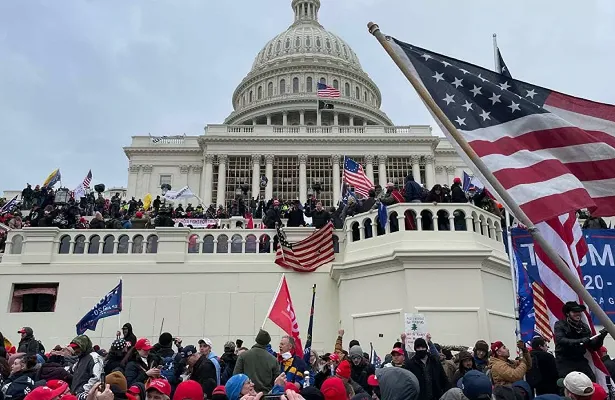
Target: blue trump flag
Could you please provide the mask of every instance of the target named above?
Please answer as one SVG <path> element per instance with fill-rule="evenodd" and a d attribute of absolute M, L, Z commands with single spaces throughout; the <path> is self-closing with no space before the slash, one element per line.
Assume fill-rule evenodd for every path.
<path fill-rule="evenodd" d="M 313 321 L 314 317 L 315 295 L 316 286 L 314 283 L 312 290 L 312 301 L 311 305 L 309 322 L 307 334 L 307 339 L 305 344 L 304 353 L 304 360 L 307 365 L 311 366 L 310 360 L 311 352 L 312 341 Z M 313 376 L 310 376 L 311 381 L 312 380 Z"/>
<path fill-rule="evenodd" d="M 381 227 L 384 229 L 388 220 L 387 211 L 386 205 L 380 201 L 378 208 L 378 221 Z"/>
<path fill-rule="evenodd" d="M 517 283 L 517 296 L 519 320 L 520 331 L 519 334 L 524 343 L 528 343 L 535 335 L 535 318 L 533 300 L 533 293 L 530 279 L 527 271 L 523 265 L 519 257 L 516 256 L 516 251 L 511 254 L 513 258 L 513 262 L 516 269 Z"/>
<path fill-rule="evenodd" d="M 95 331 L 98 320 L 111 316 L 119 314 L 122 310 L 122 281 L 120 280 L 119 284 L 102 298 L 76 325 L 77 335 L 81 335 L 85 333 L 85 331 L 90 330 Z"/>

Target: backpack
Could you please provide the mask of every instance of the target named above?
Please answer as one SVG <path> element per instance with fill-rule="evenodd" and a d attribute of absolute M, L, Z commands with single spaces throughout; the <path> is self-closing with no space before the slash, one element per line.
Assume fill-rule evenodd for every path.
<path fill-rule="evenodd" d="M 171 384 L 176 384 L 175 367 L 174 360 L 174 356 L 169 357 L 162 358 L 162 364 L 163 368 L 161 370 L 161 376 L 165 379 Z"/>

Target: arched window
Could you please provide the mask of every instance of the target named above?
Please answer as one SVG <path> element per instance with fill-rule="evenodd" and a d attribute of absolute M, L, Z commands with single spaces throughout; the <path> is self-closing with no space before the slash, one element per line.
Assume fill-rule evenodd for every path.
<path fill-rule="evenodd" d="M 203 239 L 202 253 L 214 253 L 214 237 L 211 235 L 206 235 Z"/>
<path fill-rule="evenodd" d="M 360 100 L 360 90 L 358 86 L 356 86 L 355 89 L 355 96 L 357 100 Z"/>
<path fill-rule="evenodd" d="M 273 82 L 269 82 L 268 84 L 267 93 L 268 97 L 272 97 L 273 95 Z"/>
<path fill-rule="evenodd" d="M 146 249 L 146 253 L 157 253 L 158 238 L 157 235 L 153 235 L 148 236 L 147 241 Z"/>
<path fill-rule="evenodd" d="M 81 235 L 78 235 L 75 239 L 75 244 L 73 253 L 76 254 L 84 254 L 85 248 L 85 236 Z"/>
<path fill-rule="evenodd" d="M 295 77 L 294 79 L 293 77 L 293 93 L 298 93 L 299 91 L 299 78 Z"/>
<path fill-rule="evenodd" d="M 243 239 L 241 235 L 237 234 L 236 234 L 232 236 L 231 241 L 231 253 L 242 253 L 242 243 Z"/>
<path fill-rule="evenodd" d="M 117 254 L 126 254 L 128 253 L 129 239 L 128 235 L 121 235 L 118 240 L 118 243 Z"/>
<path fill-rule="evenodd" d="M 366 91 L 364 93 L 364 101 L 367 102 L 368 100 L 368 95 Z"/>
<path fill-rule="evenodd" d="M 223 234 L 218 236 L 216 253 L 228 253 L 228 236 Z"/>
<path fill-rule="evenodd" d="M 335 89 L 339 89 L 339 83 L 337 79 L 334 79 L 333 82 L 333 86 Z"/>
<path fill-rule="evenodd" d="M 249 93 L 249 102 L 250 104 L 253 100 L 253 93 L 252 89 Z"/>
<path fill-rule="evenodd" d="M 259 86 L 258 88 L 257 95 L 257 99 L 260 100 L 262 99 L 263 92 L 262 87 L 263 86 Z"/>
<path fill-rule="evenodd" d="M 88 254 L 98 254 L 100 243 L 100 238 L 98 235 L 94 235 L 90 237 L 89 242 L 88 250 Z"/>
<path fill-rule="evenodd" d="M 70 239 L 71 239 L 69 235 L 65 235 L 61 237 L 59 249 L 59 254 L 67 254 L 69 253 L 70 245 Z"/>
<path fill-rule="evenodd" d="M 322 77 L 320 79 L 320 83 L 322 84 L 326 84 L 326 78 Z"/>
<path fill-rule="evenodd" d="M 104 238 L 103 245 L 103 254 L 113 254 L 115 237 L 112 235 L 108 235 Z"/>
<path fill-rule="evenodd" d="M 281 79 L 279 85 L 279 94 L 283 94 L 286 93 L 286 84 L 285 79 Z"/>
<path fill-rule="evenodd" d="M 136 235 L 133 238 L 132 254 L 139 254 L 143 253 L 143 247 L 144 239 L 142 235 Z"/>
<path fill-rule="evenodd" d="M 345 83 L 345 87 L 344 92 L 345 96 L 350 97 L 351 95 L 350 85 L 349 83 Z"/>
<path fill-rule="evenodd" d="M 249 234 L 246 238 L 245 253 L 256 253 L 256 244 L 257 240 L 255 235 Z"/>
<path fill-rule="evenodd" d="M 306 92 L 311 93 L 312 91 L 312 87 L 313 81 L 312 77 L 307 77 L 306 82 Z"/>

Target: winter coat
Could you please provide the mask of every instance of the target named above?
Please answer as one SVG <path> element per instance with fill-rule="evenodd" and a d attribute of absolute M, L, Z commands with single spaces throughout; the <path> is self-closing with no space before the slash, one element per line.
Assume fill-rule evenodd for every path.
<path fill-rule="evenodd" d="M 297 208 L 296 209 L 292 209 L 287 212 L 285 216 L 288 220 L 287 221 L 287 226 L 290 227 L 296 227 L 305 226 L 305 223 L 303 211 Z"/>
<path fill-rule="evenodd" d="M 312 226 L 317 229 L 324 227 L 331 219 L 331 214 L 323 208 L 322 210 L 309 210 L 306 214 L 307 216 L 312 218 Z"/>
<path fill-rule="evenodd" d="M 129 323 L 125 323 L 122 328 L 127 328 L 127 332 L 124 336 L 124 340 L 131 343 L 129 348 L 132 348 L 136 343 L 137 339 L 134 333 L 133 332 L 133 328 L 131 324 Z"/>
<path fill-rule="evenodd" d="M 128 386 L 129 387 L 138 382 L 143 383 L 147 381 L 149 377 L 146 373 L 151 367 L 160 365 L 161 361 L 159 357 L 153 353 L 150 353 L 147 359 L 147 364 L 145 364 L 143 360 L 138 355 L 136 360 L 129 361 L 126 365 L 124 374 L 126 378 Z"/>
<path fill-rule="evenodd" d="M 280 363 L 280 373 L 285 373 L 288 382 L 292 383 L 296 383 L 303 387 L 304 379 L 304 373 L 308 368 L 306 364 L 302 358 L 297 356 L 291 358 Z"/>
<path fill-rule="evenodd" d="M 72 374 L 73 378 L 70 388 L 72 393 L 78 396 L 79 399 L 85 399 L 90 390 L 96 383 L 100 381 L 100 377 L 103 370 L 103 359 L 99 354 L 93 351 L 91 340 L 86 335 L 79 335 L 71 342 L 78 345 L 81 350 L 77 363 L 71 366 L 68 371 Z"/>
<path fill-rule="evenodd" d="M 460 184 L 456 183 L 454 183 L 451 187 L 451 203 L 466 203 L 469 201 L 468 200 Z"/>
<path fill-rule="evenodd" d="M 557 385 L 557 381 L 559 377 L 557 371 L 555 357 L 551 354 L 542 350 L 531 350 L 532 367 L 528 371 L 526 375 L 526 379 L 535 390 L 537 395 L 550 394 L 559 394 L 559 389 Z"/>
<path fill-rule="evenodd" d="M 72 380 L 71 374 L 67 371 L 63 365 L 58 363 L 52 362 L 47 362 L 42 364 L 40 368 L 37 372 L 36 380 L 43 380 L 47 381 L 52 380 L 61 380 L 66 382 L 70 384 Z"/>
<path fill-rule="evenodd" d="M 381 368 L 375 371 L 380 387 L 381 394 L 380 399 L 383 400 L 420 400 L 420 384 L 418 378 L 412 373 L 402 368 Z"/>
<path fill-rule="evenodd" d="M 404 196 L 405 202 L 420 201 L 422 198 L 422 187 L 418 183 L 414 181 L 414 179 L 410 174 L 406 178 L 404 189 L 405 194 Z"/>
<path fill-rule="evenodd" d="M 410 371 L 418 380 L 420 388 L 420 393 L 418 398 L 421 400 L 428 400 L 439 399 L 450 387 L 449 381 L 441 364 L 438 359 L 429 354 L 427 364 L 415 356 L 411 358 L 408 366 Z M 427 382 L 431 379 L 431 388 L 427 388 Z"/>
<path fill-rule="evenodd" d="M 279 369 L 279 365 L 275 357 L 269 353 L 265 346 L 257 343 L 249 350 L 242 353 L 238 358 L 233 374 L 234 375 L 241 373 L 248 375 L 254 384 L 256 392 L 263 392 L 268 393 L 273 387 L 275 378 L 280 374 Z"/>
<path fill-rule="evenodd" d="M 39 353 L 40 343 L 33 337 L 33 332 L 31 328 L 25 328 L 26 336 L 19 341 L 17 352 L 20 353 L 24 353 L 28 355 L 34 355 Z"/>
<path fill-rule="evenodd" d="M 170 343 L 165 345 L 159 344 L 161 343 L 156 343 L 153 347 L 152 352 L 153 352 L 159 357 L 162 359 L 170 357 L 174 357 L 175 353 L 176 354 L 174 350 L 173 351 L 172 343 Z"/>
<path fill-rule="evenodd" d="M 611 359 L 608 355 L 605 355 L 602 359 L 602 360 L 610 375 L 612 380 L 615 380 L 615 361 Z"/>
<path fill-rule="evenodd" d="M 10 376 L 4 381 L 0 390 L 0 397 L 2 397 L 6 400 L 23 400 L 29 392 L 34 388 L 35 382 L 34 380 L 35 376 L 35 371 L 31 370 L 25 370 L 27 371 L 22 371 Z"/>
<path fill-rule="evenodd" d="M 195 364 L 192 369 L 189 380 L 197 381 L 203 389 L 203 391 L 207 396 L 207 398 L 211 398 L 213 391 L 217 385 L 217 380 L 216 369 L 212 361 L 205 356 L 201 356 Z"/>
<path fill-rule="evenodd" d="M 450 360 L 442 360 L 441 363 L 446 375 L 448 380 L 452 383 L 453 378 L 457 369 L 457 368 L 454 362 Z"/>
<path fill-rule="evenodd" d="M 266 214 L 265 223 L 267 229 L 275 229 L 276 225 L 276 223 L 280 226 L 282 225 L 281 216 L 280 210 L 273 207 L 272 207 L 267 210 Z"/>
<path fill-rule="evenodd" d="M 375 368 L 370 364 L 366 362 L 361 363 L 360 365 L 356 366 L 351 362 L 351 379 L 362 387 L 365 391 L 371 395 L 373 391 L 373 389 L 369 384 L 367 380 L 370 375 L 375 374 Z"/>
<path fill-rule="evenodd" d="M 489 367 L 491 371 L 491 377 L 495 386 L 502 385 L 510 385 L 517 381 L 522 380 L 528 369 L 531 365 L 531 360 L 528 351 L 518 363 L 508 360 L 504 360 L 497 357 L 491 357 L 489 361 Z"/>
<path fill-rule="evenodd" d="M 359 212 L 362 213 L 369 212 L 374 206 L 376 202 L 375 198 L 370 196 L 362 202 Z"/>
<path fill-rule="evenodd" d="M 560 377 L 564 377 L 569 373 L 574 371 L 583 372 L 594 381 L 595 376 L 589 365 L 588 361 L 585 357 L 585 352 L 589 349 L 596 351 L 600 349 L 604 340 L 604 336 L 600 336 L 595 340 L 590 341 L 587 345 L 583 346 L 580 344 L 592 336 L 590 329 L 585 323 L 581 322 L 581 328 L 579 332 L 573 329 L 568 320 L 560 320 L 555 323 L 554 328 L 555 355 L 556 359 L 557 370 Z"/>
<path fill-rule="evenodd" d="M 232 352 L 222 354 L 220 358 L 220 368 L 221 366 L 220 383 L 221 385 L 225 385 L 230 378 L 233 374 L 234 369 L 236 365 L 238 356 Z"/>

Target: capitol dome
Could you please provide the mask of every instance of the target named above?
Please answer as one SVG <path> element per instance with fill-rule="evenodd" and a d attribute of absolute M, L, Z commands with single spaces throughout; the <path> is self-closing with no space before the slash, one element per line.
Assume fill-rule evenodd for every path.
<path fill-rule="evenodd" d="M 375 84 L 363 70 L 357 56 L 350 46 L 338 36 L 326 30 L 317 20 L 321 0 L 292 0 L 291 5 L 294 15 L 294 22 L 284 31 L 269 41 L 256 56 L 251 70 L 232 94 L 234 111 L 226 118 L 225 124 L 240 125 L 337 125 L 341 126 L 392 125 L 391 121 L 379 108 L 381 104 L 381 93 Z M 334 109 L 317 112 L 318 97 L 316 93 L 318 83 L 324 83 L 340 91 L 340 98 L 325 99 Z"/>

